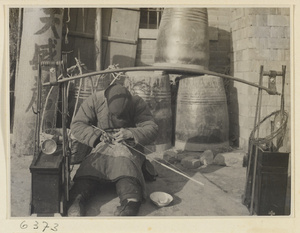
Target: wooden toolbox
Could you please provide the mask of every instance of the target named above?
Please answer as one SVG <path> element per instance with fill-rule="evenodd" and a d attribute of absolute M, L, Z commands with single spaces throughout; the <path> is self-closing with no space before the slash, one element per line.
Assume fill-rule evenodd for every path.
<path fill-rule="evenodd" d="M 288 180 L 288 175 L 289 153 L 272 152 L 264 151 L 261 149 L 258 150 L 257 166 L 256 179 L 254 197 L 254 210 L 257 215 L 286 215 L 285 211 L 286 199 L 287 186 Z"/>
<path fill-rule="evenodd" d="M 57 213 L 64 215 L 64 211 L 63 184 L 63 159 L 62 150 L 58 149 L 53 154 L 49 155 L 41 153 L 32 162 L 30 169 L 32 180 L 32 191 L 31 210 L 31 214 L 35 214 L 43 216 L 52 216 Z"/>

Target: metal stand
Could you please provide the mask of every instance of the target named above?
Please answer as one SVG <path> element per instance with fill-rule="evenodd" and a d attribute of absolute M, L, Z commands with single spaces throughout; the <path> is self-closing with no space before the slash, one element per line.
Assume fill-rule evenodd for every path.
<path fill-rule="evenodd" d="M 67 86 L 67 82 L 60 83 L 58 84 L 57 68 L 60 68 L 63 76 L 67 78 L 66 59 L 66 55 L 63 56 L 63 61 L 53 62 L 39 62 L 38 67 L 38 87 L 36 119 L 35 140 L 34 158 L 30 168 L 32 175 L 32 191 L 31 214 L 40 216 L 45 215 L 49 216 L 57 214 L 66 215 L 66 208 L 69 197 L 70 173 L 70 152 L 66 124 L 68 107 Z M 50 73 L 50 85 L 58 85 L 60 90 L 62 102 L 62 146 L 59 146 L 54 153 L 49 155 L 42 152 L 40 146 L 41 121 L 42 91 L 42 82 L 41 67 L 48 66 L 49 67 Z"/>
<path fill-rule="evenodd" d="M 243 202 L 249 209 L 250 214 L 253 215 L 254 213 L 254 198 L 256 185 L 257 173 L 257 166 L 258 154 L 259 150 L 263 150 L 259 140 L 259 127 L 262 122 L 261 119 L 261 114 L 262 92 L 262 88 L 259 88 L 258 92 L 256 109 L 254 125 L 254 129 L 251 134 L 249 139 L 248 156 L 248 161 L 246 178 L 246 182 Z M 269 89 L 273 90 L 273 92 L 276 92 L 276 76 L 282 76 L 282 83 L 281 104 L 281 108 L 280 112 L 283 116 L 284 108 L 284 93 L 285 77 L 286 67 L 282 65 L 282 71 L 268 71 L 270 72 L 263 71 L 263 66 L 261 66 L 260 69 L 259 86 L 262 86 L 263 76 L 269 76 Z M 272 94 L 272 91 L 267 93 Z M 279 148 L 277 144 L 277 151 Z"/>

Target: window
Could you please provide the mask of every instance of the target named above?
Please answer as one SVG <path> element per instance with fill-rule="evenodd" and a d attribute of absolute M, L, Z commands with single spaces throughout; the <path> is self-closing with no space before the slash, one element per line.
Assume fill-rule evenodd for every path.
<path fill-rule="evenodd" d="M 140 28 L 143 29 L 157 29 L 159 28 L 159 24 L 162 16 L 163 10 L 163 8 L 141 8 L 140 10 L 141 14 L 140 15 Z"/>

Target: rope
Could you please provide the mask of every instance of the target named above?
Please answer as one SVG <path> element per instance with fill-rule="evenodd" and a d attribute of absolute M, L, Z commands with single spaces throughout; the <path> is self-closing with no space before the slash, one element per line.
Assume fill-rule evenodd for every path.
<path fill-rule="evenodd" d="M 72 117 L 72 121 L 74 118 L 76 113 L 79 100 L 81 92 L 82 85 L 83 83 L 82 79 L 80 79 L 78 94 L 76 98 L 76 102 L 75 103 L 73 116 Z M 75 56 L 76 66 L 77 68 L 78 66 L 79 72 L 81 75 L 82 73 L 82 69 L 79 61 Z"/>
<path fill-rule="evenodd" d="M 257 124 L 253 130 L 250 135 L 250 140 L 256 145 L 261 145 L 267 143 L 268 143 L 274 139 L 277 136 L 283 132 L 285 132 L 287 124 L 288 116 L 287 112 L 284 111 L 282 117 L 283 115 L 282 123 L 275 131 L 271 132 L 271 134 L 263 138 L 254 138 L 254 134 L 256 130 L 258 130 L 261 124 L 269 118 L 274 115 L 282 113 L 282 111 L 280 110 L 278 111 L 272 112 L 272 113 L 265 117 L 262 121 Z"/>
<path fill-rule="evenodd" d="M 115 75 L 113 72 L 112 74 L 114 78 L 110 84 L 109 85 L 109 86 L 113 84 L 116 80 L 119 80 L 119 76 L 123 73 L 122 72 L 118 73 L 115 77 Z"/>
<path fill-rule="evenodd" d="M 68 18 L 66 22 L 66 29 L 65 40 L 65 44 L 68 44 L 69 42 L 68 37 L 69 31 L 68 24 L 70 21 L 70 8 L 68 8 Z"/>

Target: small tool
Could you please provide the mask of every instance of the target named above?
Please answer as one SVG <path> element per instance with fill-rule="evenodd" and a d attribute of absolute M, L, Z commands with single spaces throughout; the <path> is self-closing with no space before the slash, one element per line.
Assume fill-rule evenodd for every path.
<path fill-rule="evenodd" d="M 116 139 L 114 137 L 109 134 L 104 130 L 97 127 L 93 125 L 91 125 L 92 127 L 101 131 L 104 137 L 108 138 L 109 140 L 108 144 L 109 143 L 111 143 Z M 109 130 L 113 132 L 115 131 L 113 130 Z"/>

